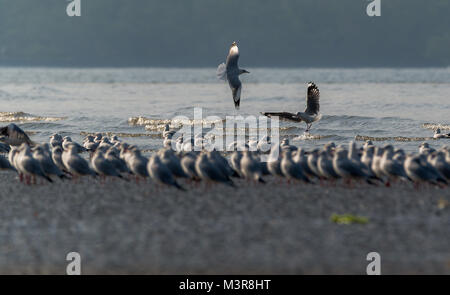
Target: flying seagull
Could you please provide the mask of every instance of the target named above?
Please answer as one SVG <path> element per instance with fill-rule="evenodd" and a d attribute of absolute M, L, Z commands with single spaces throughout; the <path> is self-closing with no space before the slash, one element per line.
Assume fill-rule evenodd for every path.
<path fill-rule="evenodd" d="M 220 64 L 217 69 L 217 77 L 222 80 L 227 80 L 230 87 L 232 91 L 232 94 L 236 110 L 239 109 L 242 85 L 238 75 L 245 73 L 249 73 L 249 71 L 242 69 L 238 68 L 239 50 L 236 42 L 233 42 L 230 49 L 225 63 Z"/>
<path fill-rule="evenodd" d="M 12 123 L 7 126 L 3 127 L 0 128 L 0 135 L 4 136 L 1 141 L 12 146 L 19 146 L 23 143 L 27 143 L 25 144 L 30 145 L 34 144 L 32 142 L 26 133 L 19 127 L 16 124 Z"/>
<path fill-rule="evenodd" d="M 320 96 L 320 92 L 317 86 L 313 82 L 309 82 L 307 86 L 306 108 L 304 112 L 291 113 L 287 112 L 263 112 L 262 114 L 268 117 L 277 116 L 283 120 L 287 120 L 296 122 L 300 122 L 304 121 L 307 125 L 305 132 L 309 132 L 313 122 L 316 122 L 320 120 L 322 116 L 320 113 L 320 106 L 319 102 Z"/>

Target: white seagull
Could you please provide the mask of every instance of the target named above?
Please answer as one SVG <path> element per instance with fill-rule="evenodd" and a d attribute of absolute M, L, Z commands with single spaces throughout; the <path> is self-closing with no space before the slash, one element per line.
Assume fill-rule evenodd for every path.
<path fill-rule="evenodd" d="M 283 120 L 287 120 L 296 122 L 300 122 L 304 121 L 307 125 L 305 132 L 309 132 L 313 122 L 317 122 L 322 118 L 322 114 L 320 112 L 320 102 L 319 104 L 320 96 L 320 92 L 318 88 L 315 83 L 309 82 L 307 86 L 306 108 L 304 112 L 291 113 L 289 112 L 264 112 L 261 114 L 270 117 L 276 116 Z"/>
<path fill-rule="evenodd" d="M 236 109 L 239 109 L 241 96 L 242 84 L 238 76 L 244 73 L 249 73 L 249 71 L 242 69 L 238 67 L 239 54 L 239 50 L 236 42 L 233 42 L 230 49 L 225 63 L 220 64 L 217 69 L 217 77 L 222 80 L 227 80 L 230 88 L 231 88 L 232 92 L 233 99 Z"/>

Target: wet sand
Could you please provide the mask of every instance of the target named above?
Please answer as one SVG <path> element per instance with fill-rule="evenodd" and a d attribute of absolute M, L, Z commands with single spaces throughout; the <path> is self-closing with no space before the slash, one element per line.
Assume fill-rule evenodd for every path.
<path fill-rule="evenodd" d="M 135 181 L 108 180 L 104 185 L 95 180 L 84 180 L 81 184 L 70 181 L 31 186 L 20 184 L 14 173 L 0 171 L 1 194 L 0 199 L 0 274 L 65 274 L 67 252 L 75 251 L 81 254 L 82 274 L 365 274 L 367 253 L 375 251 L 380 253 L 382 274 L 450 274 L 450 188 L 443 189 L 428 187 L 417 190 L 410 185 L 395 185 L 389 188 L 360 185 L 356 188 L 348 188 L 341 184 L 329 186 L 290 184 L 267 176 L 268 185 L 256 185 L 238 181 L 239 188 L 235 189 L 220 185 L 207 186 L 183 183 L 189 192 L 182 192 L 169 188 L 155 186 L 150 181 L 137 185 Z M 352 214 L 369 218 L 368 224 L 336 224 L 330 220 L 331 214 Z"/>

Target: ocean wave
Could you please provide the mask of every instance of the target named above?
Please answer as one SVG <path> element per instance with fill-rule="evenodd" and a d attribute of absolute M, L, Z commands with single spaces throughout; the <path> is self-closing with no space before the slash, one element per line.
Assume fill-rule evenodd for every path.
<path fill-rule="evenodd" d="M 67 118 L 65 117 L 52 117 L 38 116 L 23 112 L 0 112 L 0 122 L 34 122 L 38 121 L 53 122 L 63 120 Z"/>
<path fill-rule="evenodd" d="M 136 133 L 116 132 L 90 132 L 82 131 L 81 130 L 80 135 L 85 136 L 91 135 L 94 136 L 99 133 L 103 134 L 101 135 L 110 137 L 115 135 L 120 138 L 122 137 L 125 138 L 130 138 L 145 137 L 156 138 L 160 138 L 161 136 L 160 134 L 144 133 Z"/>
<path fill-rule="evenodd" d="M 356 135 L 355 138 L 356 141 L 365 141 L 369 140 L 374 141 L 393 141 L 406 142 L 421 141 L 434 140 L 434 138 L 432 137 L 403 137 L 399 136 L 393 137 L 376 137 L 360 135 Z"/>
<path fill-rule="evenodd" d="M 210 120 L 204 119 L 198 120 L 181 118 L 167 119 L 153 119 L 140 116 L 141 117 L 132 117 L 128 119 L 128 124 L 134 126 L 154 126 L 163 128 L 167 124 L 174 128 L 178 127 L 181 125 L 187 125 L 208 124 L 218 123 L 220 122 L 224 123 L 226 121 L 222 119 L 214 120 Z"/>
<path fill-rule="evenodd" d="M 424 123 L 423 125 L 422 123 L 422 128 L 428 129 L 435 130 L 439 128 L 442 130 L 450 130 L 450 125 L 446 124 L 434 123 Z"/>
<path fill-rule="evenodd" d="M 335 137 L 334 135 L 319 135 L 309 134 L 305 133 L 294 137 L 292 140 L 295 141 L 315 140 L 325 139 Z"/>

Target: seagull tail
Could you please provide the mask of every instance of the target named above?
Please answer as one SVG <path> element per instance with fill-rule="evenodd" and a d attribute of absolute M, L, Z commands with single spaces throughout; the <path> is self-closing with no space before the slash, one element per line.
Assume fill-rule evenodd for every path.
<path fill-rule="evenodd" d="M 124 177 L 120 174 L 118 174 L 117 177 L 127 182 L 129 182 L 129 179 L 128 179 Z"/>
<path fill-rule="evenodd" d="M 239 110 L 240 106 L 241 91 L 241 87 L 233 89 L 232 88 L 233 99 L 236 111 L 237 110 Z"/>
<path fill-rule="evenodd" d="M 177 184 L 179 183 L 175 181 L 173 184 L 177 189 L 182 191 L 186 191 L 186 189 L 179 184 Z"/>
<path fill-rule="evenodd" d="M 235 100 L 234 99 L 235 109 L 238 110 L 240 109 L 240 97 L 237 101 Z"/>

